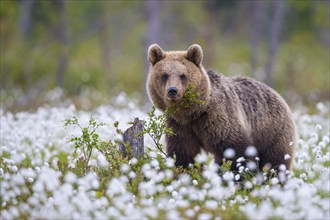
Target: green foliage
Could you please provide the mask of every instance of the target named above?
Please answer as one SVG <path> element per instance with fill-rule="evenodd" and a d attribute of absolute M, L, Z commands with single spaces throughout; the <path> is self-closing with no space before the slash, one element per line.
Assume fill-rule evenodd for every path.
<path fill-rule="evenodd" d="M 91 157 L 93 150 L 96 149 L 100 150 L 102 145 L 100 140 L 99 138 L 99 134 L 95 131 L 101 126 L 105 126 L 106 124 L 101 122 L 97 122 L 93 117 L 90 118 L 89 123 L 87 127 L 82 127 L 79 123 L 78 118 L 74 116 L 65 120 L 64 126 L 67 128 L 67 127 L 72 125 L 77 126 L 80 128 L 81 132 L 81 136 L 77 137 L 71 137 L 68 141 L 74 144 L 75 151 L 74 149 L 71 159 L 76 160 L 76 164 L 78 168 L 78 169 L 83 170 L 87 173 L 89 161 Z M 77 154 L 78 149 L 82 152 L 81 156 Z"/>
<path fill-rule="evenodd" d="M 162 143 L 161 145 L 161 137 L 165 134 L 170 136 L 175 135 L 172 130 L 171 128 L 167 128 L 166 123 L 166 119 L 165 114 L 159 115 L 155 115 L 156 108 L 153 105 L 151 112 L 148 113 L 148 120 L 144 120 L 144 130 L 142 134 L 141 135 L 147 134 L 151 137 L 154 142 L 157 149 L 158 150 L 165 156 L 168 155 L 164 152 L 163 148 L 164 148 Z"/>
<path fill-rule="evenodd" d="M 192 104 L 193 105 L 195 104 L 198 105 L 202 105 L 206 102 L 205 101 L 200 99 L 201 94 L 199 93 L 201 92 L 197 91 L 194 85 L 189 84 L 186 91 L 185 92 L 183 96 L 183 100 L 182 107 L 185 108 L 190 108 Z"/>
<path fill-rule="evenodd" d="M 172 105 L 173 106 L 168 107 L 164 113 L 164 117 L 166 115 L 174 115 L 178 112 L 183 111 L 182 109 L 187 109 L 192 107 L 196 105 L 199 106 L 204 104 L 206 102 L 200 98 L 201 95 L 199 91 L 197 91 L 195 86 L 191 84 L 189 84 L 181 100 L 177 103 Z"/>
<path fill-rule="evenodd" d="M 89 167 L 89 162 L 91 158 L 93 150 L 97 150 L 104 155 L 110 167 L 104 168 L 113 176 L 118 176 L 120 173 L 120 168 L 122 164 L 127 162 L 131 158 L 133 154 L 131 146 L 124 144 L 127 154 L 125 157 L 117 147 L 122 143 L 117 140 L 111 140 L 108 142 L 101 141 L 97 132 L 98 127 L 107 125 L 106 123 L 98 122 L 92 116 L 89 120 L 88 127 L 82 127 L 76 116 L 65 119 L 64 126 L 66 129 L 70 126 L 75 126 L 79 128 L 81 132 L 81 136 L 74 136 L 69 139 L 69 142 L 73 143 L 74 150 L 71 157 L 75 164 L 74 168 L 70 170 L 80 176 L 85 175 L 90 169 L 97 170 L 103 173 L 103 169 Z M 161 138 L 164 134 L 171 135 L 175 135 L 172 131 L 172 129 L 166 127 L 166 118 L 164 114 L 156 116 L 155 112 L 156 110 L 154 106 L 148 114 L 148 119 L 144 121 L 144 130 L 139 135 L 149 135 L 154 142 L 157 151 L 164 156 L 167 156 L 163 149 L 164 147 L 161 142 Z M 64 155 L 58 155 L 59 160 L 57 164 L 59 168 L 62 172 L 66 172 L 65 169 L 69 168 L 68 163 Z M 145 159 L 141 158 L 138 164 L 138 168 L 152 159 L 149 155 L 146 155 Z M 119 128 L 119 123 L 117 120 L 114 124 L 117 135 L 123 135 L 124 132 Z M 160 163 L 164 165 L 164 161 L 163 157 L 157 157 Z M 132 186 L 132 188 L 137 189 Z"/>

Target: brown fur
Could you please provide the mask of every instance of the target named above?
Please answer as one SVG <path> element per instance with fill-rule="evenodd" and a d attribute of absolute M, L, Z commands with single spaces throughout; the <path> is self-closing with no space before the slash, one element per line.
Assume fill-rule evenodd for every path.
<path fill-rule="evenodd" d="M 175 134 L 174 136 L 167 136 L 166 140 L 168 156 L 176 155 L 176 165 L 185 167 L 194 162 L 194 158 L 202 149 L 213 154 L 217 163 L 222 164 L 223 152 L 228 148 L 234 149 L 236 153 L 235 159 L 244 155 L 247 146 L 255 146 L 258 152 L 260 169 L 267 164 L 276 169 L 280 165 L 284 163 L 289 170 L 294 152 L 295 134 L 295 126 L 288 105 L 275 91 L 264 84 L 253 79 L 244 77 L 226 77 L 210 71 L 206 72 L 202 64 L 203 53 L 200 45 L 193 45 L 186 51 L 177 51 L 165 52 L 157 44 L 149 46 L 148 57 L 151 64 L 147 82 L 147 89 L 149 96 L 156 107 L 163 111 L 170 107 L 177 106 L 177 111 L 167 115 L 167 126 L 172 128 Z M 179 106 L 189 85 L 193 85 L 203 103 L 199 104 L 191 103 L 190 108 Z M 176 96 L 169 96 L 168 88 L 177 88 Z M 236 170 L 236 163 L 233 159 L 232 170 Z M 284 160 L 286 154 L 291 155 L 290 159 Z"/>

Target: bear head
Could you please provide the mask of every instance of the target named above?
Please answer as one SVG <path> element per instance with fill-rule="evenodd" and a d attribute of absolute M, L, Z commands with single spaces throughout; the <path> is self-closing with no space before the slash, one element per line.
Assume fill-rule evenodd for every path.
<path fill-rule="evenodd" d="M 205 106 L 210 96 L 210 83 L 209 78 L 202 64 L 203 57 L 203 53 L 202 49 L 199 45 L 195 44 L 189 47 L 187 51 L 164 51 L 161 47 L 156 44 L 154 44 L 149 47 L 148 54 L 148 59 L 151 64 L 147 81 L 147 92 L 154 105 L 158 108 L 163 111 L 170 107 L 176 106 L 183 107 L 183 101 L 185 107 L 184 114 L 188 116 L 188 112 L 192 113 L 203 105 Z M 199 105 L 187 105 L 187 100 L 184 100 L 186 92 L 191 89 L 198 95 Z"/>

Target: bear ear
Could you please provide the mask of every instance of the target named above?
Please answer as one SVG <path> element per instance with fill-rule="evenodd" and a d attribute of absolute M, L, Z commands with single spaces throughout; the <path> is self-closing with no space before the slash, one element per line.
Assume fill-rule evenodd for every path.
<path fill-rule="evenodd" d="M 197 66 L 201 64 L 203 57 L 203 51 L 201 47 L 197 44 L 194 44 L 192 45 L 188 48 L 186 58 L 197 65 Z"/>
<path fill-rule="evenodd" d="M 160 46 L 156 44 L 153 44 L 149 47 L 148 52 L 148 59 L 152 65 L 156 64 L 159 61 L 165 58 L 165 53 Z"/>

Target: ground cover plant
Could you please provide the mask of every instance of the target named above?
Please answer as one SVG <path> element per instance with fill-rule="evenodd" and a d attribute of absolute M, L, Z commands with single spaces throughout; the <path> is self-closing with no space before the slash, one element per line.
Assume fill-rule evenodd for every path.
<path fill-rule="evenodd" d="M 148 114 L 140 109 L 138 105 L 123 95 L 119 95 L 110 106 L 100 106 L 89 112 L 76 109 L 74 105 L 62 107 L 40 107 L 34 112 L 24 112 L 12 113 L 1 110 L 1 126 L 0 167 L 1 195 L 0 199 L 1 219 L 16 219 L 20 218 L 39 219 L 83 219 L 157 219 L 161 218 L 174 219 L 330 219 L 330 160 L 329 103 L 318 103 L 313 114 L 303 107 L 297 107 L 292 111 L 297 125 L 298 139 L 292 172 L 288 173 L 288 180 L 283 184 L 284 178 L 277 174 L 264 181 L 264 175 L 249 176 L 249 167 L 245 167 L 235 174 L 228 171 L 230 165 L 226 162 L 220 169 L 209 154 L 199 154 L 196 158 L 196 164 L 185 170 L 174 167 L 174 159 L 167 158 L 162 150 L 162 134 L 170 131 L 165 129 L 163 118 L 158 111 L 153 111 Z M 129 127 L 135 116 L 145 121 L 145 157 L 138 159 L 128 156 L 124 157 L 118 149 L 122 131 Z M 235 180 L 245 175 L 246 182 L 236 185 Z"/>

